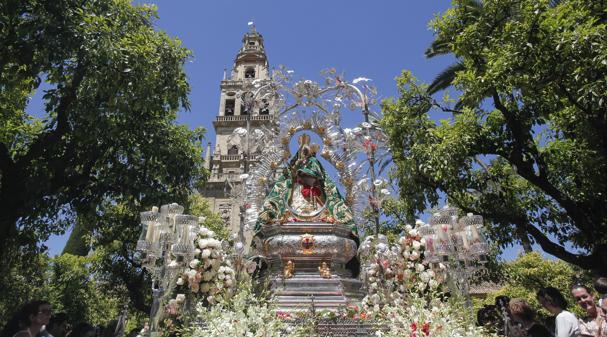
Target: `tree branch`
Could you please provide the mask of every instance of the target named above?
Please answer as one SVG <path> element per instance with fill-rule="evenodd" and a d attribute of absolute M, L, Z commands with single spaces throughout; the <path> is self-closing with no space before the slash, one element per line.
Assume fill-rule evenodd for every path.
<path fill-rule="evenodd" d="M 10 155 L 9 150 L 6 145 L 2 142 L 0 142 L 0 174 L 5 175 L 12 170 L 14 163 Z"/>
<path fill-rule="evenodd" d="M 30 147 L 27 153 L 16 161 L 16 165 L 22 168 L 26 166 L 32 160 L 41 156 L 48 145 L 58 142 L 61 138 L 68 130 L 68 120 L 69 110 L 72 104 L 77 98 L 77 92 L 80 84 L 84 78 L 86 70 L 86 65 L 82 60 L 82 55 L 79 55 L 78 59 L 78 63 L 74 71 L 70 84 L 66 87 L 58 105 L 55 111 L 57 115 L 57 121 L 55 129 L 44 134 L 37 138 Z"/>
<path fill-rule="evenodd" d="M 591 256 L 574 254 L 568 251 L 562 246 L 553 242 L 536 227 L 530 224 L 528 224 L 524 227 L 545 252 L 550 254 L 562 260 L 578 266 L 585 269 L 592 269 L 596 267 L 596 263 L 593 263 L 594 258 Z"/>
<path fill-rule="evenodd" d="M 529 145 L 530 139 L 530 135 L 521 135 L 522 126 L 505 106 L 501 101 L 496 89 L 494 87 L 492 95 L 494 101 L 495 107 L 503 114 L 512 133 L 515 149 L 509 153 L 499 154 L 516 167 L 516 173 L 534 185 L 542 190 L 566 210 L 569 215 L 580 229 L 587 230 L 594 230 L 593 221 L 585 214 L 577 203 L 567 197 L 550 182 L 546 178 L 545 165 L 537 161 L 539 154 L 537 154 L 537 149 L 531 149 Z M 541 174 L 536 174 L 532 164 L 523 158 L 526 152 L 533 153 L 539 168 Z"/>

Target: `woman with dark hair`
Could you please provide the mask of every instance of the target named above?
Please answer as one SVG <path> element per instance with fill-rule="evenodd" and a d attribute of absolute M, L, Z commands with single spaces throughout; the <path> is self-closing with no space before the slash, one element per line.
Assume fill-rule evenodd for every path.
<path fill-rule="evenodd" d="M 580 332 L 580 336 L 600 337 L 607 336 L 607 324 L 604 317 L 601 314 L 602 310 L 598 308 L 594 300 L 592 293 L 588 287 L 579 284 L 572 286 L 571 291 L 572 295 L 577 303 L 586 313 L 586 317 L 579 319 Z"/>
<path fill-rule="evenodd" d="M 527 302 L 521 299 L 512 299 L 509 303 L 509 309 L 514 321 L 521 324 L 526 333 L 525 332 L 526 336 L 531 337 L 550 337 L 554 336 L 543 326 L 535 321 L 536 312 Z"/>
<path fill-rule="evenodd" d="M 35 300 L 27 303 L 21 307 L 9 322 L 2 333 L 2 337 L 33 337 L 37 335 L 43 327 L 48 323 L 52 313 L 51 306 L 47 301 Z"/>
<path fill-rule="evenodd" d="M 555 315 L 555 337 L 577 337 L 579 334 L 579 330 L 578 321 L 575 315 L 566 310 L 568 306 L 568 303 L 559 290 L 553 287 L 546 287 L 539 290 L 536 297 L 539 303 L 552 314 Z"/>

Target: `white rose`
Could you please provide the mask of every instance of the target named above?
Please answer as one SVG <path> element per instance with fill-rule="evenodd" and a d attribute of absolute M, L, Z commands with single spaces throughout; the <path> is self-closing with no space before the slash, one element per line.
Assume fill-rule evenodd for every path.
<path fill-rule="evenodd" d="M 406 225 L 404 229 L 407 233 L 413 229 L 414 228 L 410 225 Z"/>
<path fill-rule="evenodd" d="M 420 240 L 421 245 L 424 246 L 426 245 L 426 239 L 422 237 Z"/>
<path fill-rule="evenodd" d="M 200 255 L 201 259 L 205 259 L 209 258 L 211 254 L 211 250 L 207 248 L 208 249 L 203 249 Z"/>
<path fill-rule="evenodd" d="M 416 229 L 411 229 L 413 230 L 409 231 L 409 233 L 411 236 L 415 236 L 414 237 L 419 235 L 419 231 Z"/>
<path fill-rule="evenodd" d="M 416 271 L 421 273 L 422 272 L 426 269 L 425 268 L 423 264 L 418 263 L 415 267 Z"/>
<path fill-rule="evenodd" d="M 415 240 L 413 240 L 412 244 L 412 248 L 417 251 L 420 250 L 421 246 L 421 243 L 419 241 Z"/>
<path fill-rule="evenodd" d="M 233 283 L 234 282 L 230 279 L 229 279 L 225 281 L 225 285 L 228 287 L 232 287 Z"/>
<path fill-rule="evenodd" d="M 176 302 L 179 303 L 183 303 L 185 300 L 185 294 L 177 294 L 176 298 Z"/>
<path fill-rule="evenodd" d="M 402 254 L 402 255 L 405 259 L 409 259 L 410 257 L 410 252 L 408 250 L 404 250 Z"/>
<path fill-rule="evenodd" d="M 208 240 L 206 239 L 199 239 L 198 242 L 198 247 L 201 249 L 203 249 L 207 247 L 208 245 Z"/>
<path fill-rule="evenodd" d="M 181 286 L 182 284 L 183 286 L 184 282 L 183 278 L 179 277 L 176 282 L 176 284 Z"/>
<path fill-rule="evenodd" d="M 409 259 L 412 261 L 418 260 L 420 256 L 420 255 L 418 251 L 414 251 L 410 253 Z"/>
<path fill-rule="evenodd" d="M 197 247 L 194 251 L 194 256 L 198 256 L 201 252 L 202 251 L 198 248 Z"/>
<path fill-rule="evenodd" d="M 438 282 L 436 280 L 432 279 L 428 282 L 428 284 L 430 288 L 434 288 L 438 287 Z"/>
<path fill-rule="evenodd" d="M 190 268 L 195 269 L 198 265 L 200 261 L 198 259 L 195 259 L 191 260 L 189 264 Z"/>

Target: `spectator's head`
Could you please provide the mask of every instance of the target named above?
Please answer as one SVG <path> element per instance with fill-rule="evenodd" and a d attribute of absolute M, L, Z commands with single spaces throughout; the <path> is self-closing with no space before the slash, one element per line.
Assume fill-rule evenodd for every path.
<path fill-rule="evenodd" d="M 72 330 L 68 336 L 69 337 L 95 337 L 96 333 L 96 331 L 94 327 L 87 323 L 83 322 L 75 325 Z"/>
<path fill-rule="evenodd" d="M 509 296 L 501 295 L 495 298 L 495 303 L 496 307 L 500 308 L 501 307 L 507 308 L 510 300 Z"/>
<path fill-rule="evenodd" d="M 602 295 L 603 295 L 607 294 L 607 277 L 598 277 L 594 283 L 594 287 L 597 292 Z"/>
<path fill-rule="evenodd" d="M 38 326 L 40 327 L 48 324 L 52 313 L 51 305 L 47 301 L 39 300 L 35 300 L 27 303 L 20 309 L 19 314 L 19 323 L 21 328 L 25 328 L 34 326 Z"/>
<path fill-rule="evenodd" d="M 595 317 L 598 313 L 591 290 L 587 286 L 576 284 L 571 289 L 571 293 L 574 299 L 579 306 L 584 309 L 589 317 Z"/>
<path fill-rule="evenodd" d="M 607 294 L 605 294 L 601 296 L 601 306 L 602 316 L 607 318 Z"/>
<path fill-rule="evenodd" d="M 551 313 L 555 315 L 566 309 L 569 306 L 566 300 L 559 290 L 553 287 L 546 287 L 542 288 L 537 292 L 536 297 L 539 303 L 547 310 Z"/>
<path fill-rule="evenodd" d="M 533 322 L 536 314 L 534 310 L 527 302 L 522 299 L 512 299 L 509 303 L 509 309 L 514 320 L 514 321 L 525 324 L 528 323 Z"/>
<path fill-rule="evenodd" d="M 46 329 L 53 337 L 65 337 L 67 331 L 68 323 L 68 317 L 66 313 L 60 313 L 53 315 L 50 319 L 49 323 L 47 324 Z"/>

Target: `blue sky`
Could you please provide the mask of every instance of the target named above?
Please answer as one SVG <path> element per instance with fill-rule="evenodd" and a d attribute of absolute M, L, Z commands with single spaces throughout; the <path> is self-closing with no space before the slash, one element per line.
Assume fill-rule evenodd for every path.
<path fill-rule="evenodd" d="M 136 1 L 136 3 L 152 3 L 158 6 L 159 19 L 155 23 L 157 29 L 181 40 L 184 46 L 193 51 L 193 56 L 185 67 L 192 89 L 190 96 L 192 110 L 179 113 L 178 121 L 193 128 L 201 126 L 208 130 L 207 139 L 214 140 L 212 121 L 219 109 L 219 84 L 222 78 L 224 68 L 231 68 L 235 56 L 241 45 L 241 38 L 248 30 L 248 21 L 254 21 L 258 32 L 263 35 L 270 66 L 284 65 L 295 71 L 296 77 L 318 79 L 321 69 L 333 67 L 344 73 L 349 80 L 361 76 L 372 79 L 381 97 L 394 97 L 397 93 L 394 79 L 403 69 L 411 70 L 416 77 L 425 82 L 431 81 L 437 73 L 453 61 L 450 55 L 429 60 L 424 57 L 424 51 L 434 38 L 427 22 L 450 6 L 450 0 L 423 1 L 381 0 L 375 2 L 355 0 L 309 1 L 272 1 L 268 0 L 250 1 L 231 0 L 215 1 L 187 0 L 159 0 L 154 1 Z M 48 243 L 51 254 L 60 253 L 66 240 L 65 235 L 51 238 Z M 516 247 L 505 252 L 505 258 L 511 258 L 520 249 Z M 351 123 L 360 122 L 361 116 L 351 116 Z"/>

